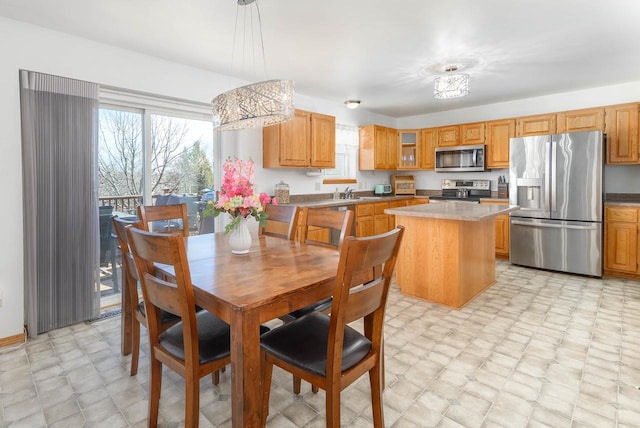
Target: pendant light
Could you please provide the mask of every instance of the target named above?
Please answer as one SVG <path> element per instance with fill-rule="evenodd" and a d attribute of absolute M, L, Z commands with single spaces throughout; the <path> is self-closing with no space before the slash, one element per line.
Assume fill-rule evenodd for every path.
<path fill-rule="evenodd" d="M 214 127 L 223 130 L 232 130 L 263 127 L 287 121 L 294 117 L 294 83 L 290 80 L 267 80 L 232 89 L 217 96 L 212 100 L 212 106 Z M 249 7 L 253 4 L 257 13 L 258 21 L 260 42 L 265 75 L 266 77 L 266 62 L 264 54 L 264 46 L 259 8 L 256 0 L 237 0 L 238 10 L 242 7 Z M 237 29 L 239 12 L 236 16 L 236 31 Z M 233 49 L 235 50 L 235 41 L 236 35 L 234 31 L 234 40 Z"/>
<path fill-rule="evenodd" d="M 437 77 L 434 81 L 434 98 L 439 99 L 445 99 L 465 96 L 469 94 L 469 74 L 458 74 L 454 73 L 458 70 L 457 66 L 448 66 L 445 70 L 447 74 Z"/>

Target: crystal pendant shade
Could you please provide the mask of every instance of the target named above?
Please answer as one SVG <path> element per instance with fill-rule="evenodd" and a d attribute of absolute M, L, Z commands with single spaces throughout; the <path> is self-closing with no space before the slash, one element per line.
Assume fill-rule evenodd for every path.
<path fill-rule="evenodd" d="M 231 130 L 262 127 L 280 123 L 293 118 L 294 114 L 294 82 L 289 80 L 267 80 L 236 88 L 216 96 L 212 101 L 214 127 L 223 130 Z"/>
<path fill-rule="evenodd" d="M 468 74 L 447 74 L 436 78 L 434 82 L 434 98 L 439 99 L 443 99 L 461 97 L 469 94 L 469 83 L 470 79 Z"/>

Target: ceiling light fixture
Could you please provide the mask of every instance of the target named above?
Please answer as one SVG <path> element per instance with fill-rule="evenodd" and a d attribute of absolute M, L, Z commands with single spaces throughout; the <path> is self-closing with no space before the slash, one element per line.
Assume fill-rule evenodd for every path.
<path fill-rule="evenodd" d="M 254 83 L 227 91 L 215 97 L 212 101 L 213 121 L 214 127 L 223 130 L 232 130 L 263 127 L 287 121 L 293 118 L 295 112 L 294 103 L 294 82 L 290 80 L 266 80 Z M 259 39 L 261 47 L 265 79 L 266 77 L 266 65 L 260 13 L 256 0 L 237 0 L 238 10 L 243 6 L 254 4 L 257 14 L 259 30 Z M 233 51 L 235 51 L 236 39 L 236 32 L 234 31 Z M 238 26 L 238 12 L 236 17 L 236 31 Z M 255 65 L 255 48 L 253 53 Z M 233 66 L 233 54 L 231 68 Z"/>
<path fill-rule="evenodd" d="M 445 99 L 465 96 L 469 94 L 469 74 L 454 74 L 458 70 L 458 66 L 448 66 L 445 70 L 448 74 L 436 77 L 434 81 L 434 98 L 439 99 Z"/>
<path fill-rule="evenodd" d="M 360 105 L 361 101 L 359 100 L 348 100 L 344 102 L 345 106 L 350 109 L 355 109 Z"/>

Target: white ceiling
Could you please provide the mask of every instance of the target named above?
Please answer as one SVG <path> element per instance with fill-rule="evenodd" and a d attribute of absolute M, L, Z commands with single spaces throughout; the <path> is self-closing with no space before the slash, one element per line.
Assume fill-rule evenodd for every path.
<path fill-rule="evenodd" d="M 361 108 L 393 117 L 402 117 L 640 80 L 640 0 L 259 0 L 268 78 L 293 79 L 300 94 L 340 103 L 349 98 L 362 99 Z M 240 64 L 243 57 L 247 63 L 254 55 L 240 51 L 242 45 L 251 53 L 252 45 L 237 37 L 234 64 L 232 58 L 236 12 L 240 11 L 238 29 L 244 28 L 242 16 L 257 18 L 253 7 L 238 7 L 234 0 L 0 0 L 0 15 L 223 74 L 245 74 L 246 80 L 261 80 L 265 77 L 258 47 L 257 70 Z M 451 64 L 457 65 L 471 76 L 471 93 L 467 97 L 450 100 L 433 100 L 433 78 Z"/>

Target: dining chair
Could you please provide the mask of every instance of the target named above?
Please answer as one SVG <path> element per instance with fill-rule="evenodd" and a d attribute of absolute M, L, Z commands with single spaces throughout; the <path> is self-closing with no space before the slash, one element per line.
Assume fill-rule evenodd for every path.
<path fill-rule="evenodd" d="M 267 215 L 267 226 L 265 227 L 259 226 L 259 236 L 269 236 L 291 240 L 291 241 L 295 240 L 298 226 L 299 208 L 293 205 L 279 205 L 269 204 L 264 208 Z"/>
<path fill-rule="evenodd" d="M 162 369 L 163 363 L 185 379 L 185 427 L 197 427 L 199 419 L 199 379 L 222 368 L 230 362 L 230 330 L 229 325 L 205 310 L 197 312 L 183 237 L 176 233 L 168 234 L 149 232 L 130 226 L 127 230 L 131 250 L 133 254 L 144 297 L 149 332 L 150 366 L 149 403 L 148 426 L 153 427 L 157 426 L 162 379 Z M 175 283 L 170 283 L 156 276 L 155 262 L 171 266 L 174 271 Z M 181 321 L 163 331 L 161 316 L 162 310 L 172 313 L 180 317 Z"/>
<path fill-rule="evenodd" d="M 345 237 L 351 234 L 354 217 L 353 211 L 349 210 L 336 210 L 318 209 L 303 207 L 300 217 L 299 236 L 299 241 L 309 244 L 330 247 L 340 251 L 342 245 Z M 283 322 L 287 323 L 304 316 L 314 311 L 327 312 L 330 310 L 333 298 L 329 297 L 280 317 Z M 301 388 L 301 379 L 295 376 L 293 378 L 293 392 L 299 395 Z M 317 386 L 311 386 L 314 393 L 318 392 Z"/>
<path fill-rule="evenodd" d="M 173 233 L 177 232 L 182 233 L 184 237 L 189 237 L 188 209 L 186 203 L 169 205 L 160 205 L 146 206 L 144 205 L 138 206 L 138 217 L 144 230 L 163 233 Z"/>
<path fill-rule="evenodd" d="M 263 389 L 262 424 L 266 424 L 269 407 L 269 398 L 273 364 L 280 367 L 326 391 L 326 427 L 340 427 L 340 392 L 368 371 L 370 382 L 374 427 L 383 427 L 382 382 L 382 342 L 386 302 L 391 280 L 404 230 L 402 225 L 393 230 L 383 234 L 362 238 L 346 237 L 341 250 L 333 292 L 333 299 L 330 316 L 319 312 L 314 312 L 271 331 L 261 337 Z M 363 318 L 363 334 L 346 324 Z M 362 273 L 375 271 L 377 275 L 370 281 L 362 282 Z"/>
<path fill-rule="evenodd" d="M 115 233 L 120 247 L 122 256 L 123 288 L 126 292 L 130 303 L 129 308 L 122 308 L 131 312 L 131 354 L 132 352 L 130 375 L 133 376 L 137 375 L 139 356 L 140 344 L 140 326 L 148 326 L 144 303 L 140 298 L 138 292 L 138 282 L 139 280 L 132 254 L 130 250 L 128 236 L 126 232 L 127 228 L 137 224 L 137 221 L 124 220 L 115 216 L 112 219 Z M 160 315 L 161 325 L 161 330 L 163 331 L 180 321 L 179 317 L 169 312 L 161 311 Z M 214 383 L 219 382 L 219 376 L 214 373 Z"/>

